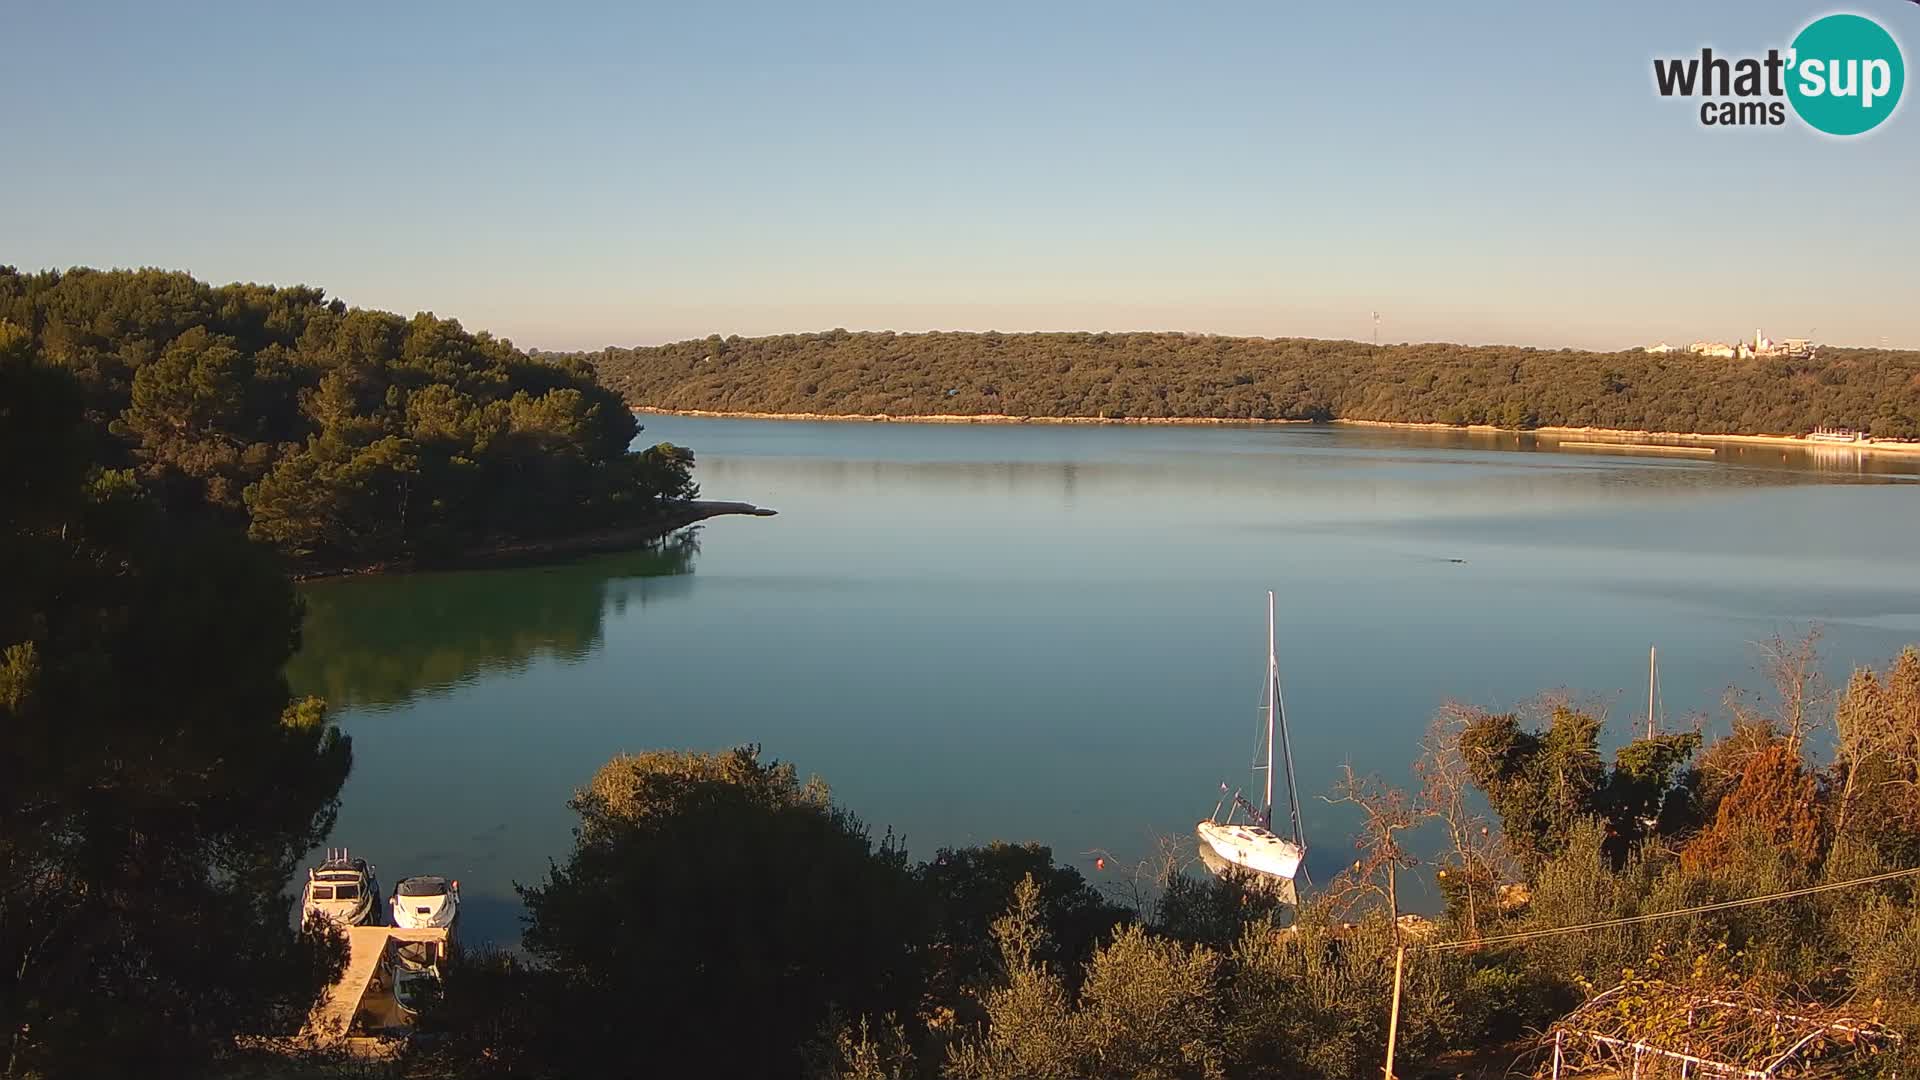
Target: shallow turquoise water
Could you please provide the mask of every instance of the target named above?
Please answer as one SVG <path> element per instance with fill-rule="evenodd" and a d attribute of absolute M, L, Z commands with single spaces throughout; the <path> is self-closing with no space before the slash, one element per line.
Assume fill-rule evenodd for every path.
<path fill-rule="evenodd" d="M 995 839 L 1042 840 L 1098 881 L 1091 851 L 1137 859 L 1160 833 L 1186 838 L 1225 782 L 1246 783 L 1264 660 L 1264 590 L 1279 593 L 1279 648 L 1316 878 L 1350 859 L 1348 816 L 1319 801 L 1342 762 L 1403 781 L 1427 721 L 1448 698 L 1504 707 L 1559 686 L 1596 698 L 1621 732 L 1644 710 L 1647 646 L 1659 646 L 1666 722 L 1724 724 L 1717 704 L 1730 684 L 1758 688 L 1753 641 L 1820 623 L 1831 669 L 1883 661 L 1920 634 L 1920 459 L 1875 462 L 1849 450 L 1724 449 L 1712 460 L 1539 450 L 1529 437 L 1298 427 L 1024 427 L 758 422 L 649 417 L 644 438 L 694 446 L 705 494 L 777 507 L 778 518 L 715 518 L 689 544 L 550 567 L 314 583 L 305 648 L 291 670 L 297 689 L 329 696 L 356 749 L 335 839 L 378 862 L 386 880 L 429 871 L 461 878 L 468 937 L 515 937 L 514 881 L 534 882 L 571 841 L 566 796 L 614 752 L 657 747 L 718 748 L 750 740 L 830 782 L 838 798 L 875 827 L 903 833 L 912 852 Z"/>

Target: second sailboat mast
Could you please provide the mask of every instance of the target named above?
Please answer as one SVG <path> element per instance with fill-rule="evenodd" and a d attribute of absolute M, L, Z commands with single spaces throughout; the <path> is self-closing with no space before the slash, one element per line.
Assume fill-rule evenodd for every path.
<path fill-rule="evenodd" d="M 1269 650 L 1267 670 L 1267 716 L 1264 809 L 1266 816 L 1265 828 L 1272 829 L 1274 748 L 1277 708 L 1278 686 L 1274 620 L 1274 592 L 1268 591 L 1268 628 Z"/>

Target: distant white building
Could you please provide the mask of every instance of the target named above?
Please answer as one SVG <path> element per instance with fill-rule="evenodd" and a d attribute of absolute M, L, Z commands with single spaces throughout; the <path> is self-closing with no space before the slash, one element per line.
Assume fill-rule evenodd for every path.
<path fill-rule="evenodd" d="M 1733 343 L 1719 341 L 1697 340 L 1683 347 L 1685 352 L 1704 357 L 1745 359 L 1771 357 L 1805 358 L 1814 354 L 1818 346 L 1808 339 L 1792 338 L 1777 341 L 1768 337 L 1761 329 L 1755 329 L 1751 340 L 1743 340 Z M 1642 346 L 1642 352 L 1650 354 L 1664 354 L 1683 351 L 1682 347 L 1670 345 L 1664 341 L 1657 344 Z"/>
<path fill-rule="evenodd" d="M 1815 346 L 1809 339 L 1787 339 L 1776 341 L 1764 335 L 1761 330 L 1756 328 L 1751 346 L 1742 345 L 1742 354 L 1757 357 L 1783 357 L 1804 358 L 1813 354 Z"/>
<path fill-rule="evenodd" d="M 1863 443 L 1869 441 L 1865 433 L 1847 428 L 1821 426 L 1814 429 L 1808 436 L 1808 440 L 1825 443 Z"/>

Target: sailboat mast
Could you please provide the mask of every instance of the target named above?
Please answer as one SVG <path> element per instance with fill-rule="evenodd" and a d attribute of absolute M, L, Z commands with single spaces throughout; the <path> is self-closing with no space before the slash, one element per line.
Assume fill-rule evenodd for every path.
<path fill-rule="evenodd" d="M 1272 824 L 1274 747 L 1277 710 L 1277 663 L 1275 649 L 1274 608 L 1274 593 L 1269 590 L 1268 617 L 1269 652 L 1267 670 L 1267 719 L 1264 809 L 1267 816 L 1266 827 L 1270 829 Z"/>
<path fill-rule="evenodd" d="M 1269 690 L 1270 700 L 1268 737 L 1268 799 L 1271 808 L 1271 788 L 1273 744 L 1276 726 L 1285 768 L 1291 831 L 1294 842 L 1303 852 L 1305 846 L 1288 727 L 1283 696 L 1280 685 L 1274 640 L 1273 593 L 1269 591 Z M 1269 829 L 1271 829 L 1271 809 L 1269 809 Z"/>

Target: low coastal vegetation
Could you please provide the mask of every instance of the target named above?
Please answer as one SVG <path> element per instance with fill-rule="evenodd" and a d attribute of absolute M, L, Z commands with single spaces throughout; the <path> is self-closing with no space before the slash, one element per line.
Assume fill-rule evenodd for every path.
<path fill-rule="evenodd" d="M 1174 333 L 897 333 L 833 331 L 757 338 L 719 337 L 585 354 L 605 382 L 638 407 L 766 414 L 1011 416 L 1125 419 L 1184 418 L 1324 421 L 1336 419 L 1530 428 L 1548 426 L 1712 434 L 1798 435 L 1823 426 L 1868 430 L 1875 438 L 1920 439 L 1920 352 L 1825 347 L 1804 358 L 1723 359 L 1685 353 L 1601 352 L 1444 344 L 1375 345 L 1339 340 L 1242 338 Z"/>
<path fill-rule="evenodd" d="M 500 544 L 641 524 L 662 514 L 662 503 L 692 497 L 691 453 L 669 444 L 630 454 L 639 426 L 617 396 L 596 383 L 591 366 L 578 360 L 531 357 L 506 341 L 424 312 L 413 317 L 350 307 L 313 288 L 207 284 L 177 272 L 77 270 L 28 274 L 0 266 L 0 321 L 24 331 L 37 362 L 65 373 L 87 421 L 86 452 L 101 468 L 122 471 L 169 514 L 197 516 L 244 529 L 308 570 L 443 562 Z"/>
<path fill-rule="evenodd" d="M 1105 892 L 1034 844 L 943 850 L 916 864 L 891 833 L 877 838 L 824 787 L 746 747 L 715 754 L 652 752 L 612 760 L 574 798 L 577 843 L 540 883 L 525 887 L 528 959 L 475 955 L 454 972 L 402 1069 L 413 1076 L 567 1077 L 622 1074 L 636 1052 L 660 1075 L 787 1076 L 842 1080 L 1066 1080 L 1101 1077 L 1376 1078 L 1384 1061 L 1396 948 L 1410 945 L 1398 1030 L 1397 1076 L 1526 1074 L 1545 1062 L 1545 1033 L 1601 990 L 1620 988 L 1587 1017 L 1636 1038 L 1681 1040 L 1733 1056 L 1784 1051 L 1749 1028 L 1687 1027 L 1685 1001 L 1738 1001 L 1804 1018 L 1840 1016 L 1920 1037 L 1920 910 L 1913 877 L 1643 924 L 1618 920 L 1843 882 L 1920 865 L 1920 650 L 1910 648 L 1881 670 L 1859 669 L 1839 695 L 1825 692 L 1810 641 L 1767 646 L 1774 691 L 1766 700 L 1730 699 L 1723 736 L 1707 744 L 1699 731 L 1642 735 L 1603 755 L 1600 717 L 1564 699 L 1505 714 L 1458 706 L 1442 709 L 1423 744 L 1412 793 L 1349 776 L 1335 790 L 1361 810 L 1353 863 L 1293 913 L 1240 882 L 1188 874 L 1174 848 Z M 1843 1056 L 1850 1075 L 1895 1077 L 1912 1071 L 1920 1045 L 1838 1038 L 1802 1048 L 1811 1058 Z M 1439 881 L 1446 909 L 1431 921 L 1394 918 L 1395 878 L 1418 866 Z M 1602 929 L 1529 941 L 1509 936 L 1598 923 Z M 1472 949 L 1420 950 L 1438 942 L 1486 942 Z"/>

